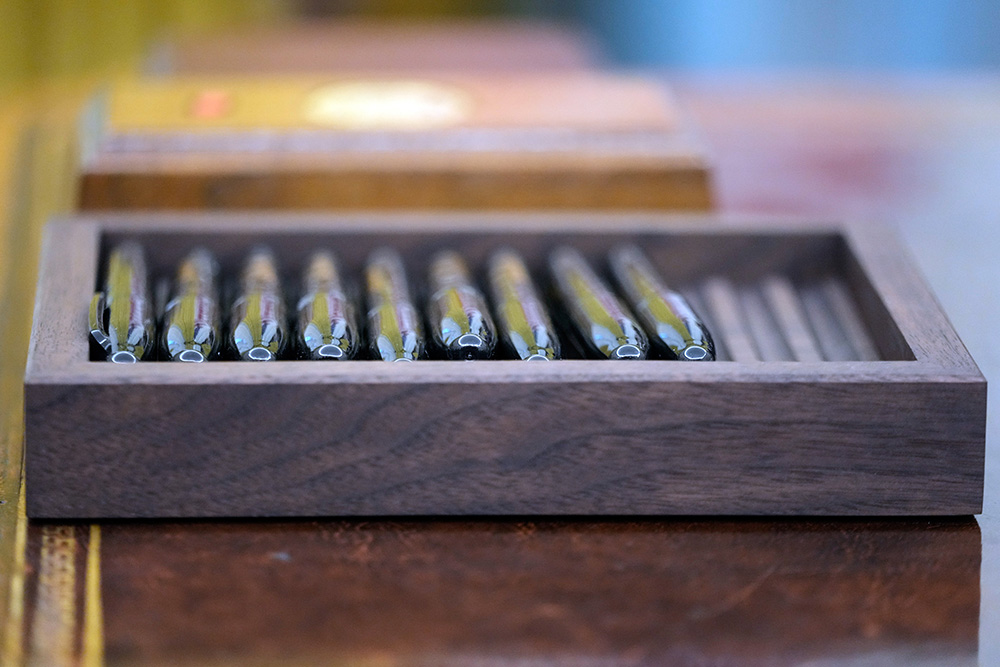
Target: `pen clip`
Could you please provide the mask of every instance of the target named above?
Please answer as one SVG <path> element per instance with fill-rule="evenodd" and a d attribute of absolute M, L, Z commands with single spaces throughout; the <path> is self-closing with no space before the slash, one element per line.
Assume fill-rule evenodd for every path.
<path fill-rule="evenodd" d="M 111 352 L 111 343 L 110 338 L 104 324 L 104 314 L 106 306 L 105 299 L 105 294 L 102 290 L 94 294 L 90 304 L 89 317 L 90 333 L 93 338 L 103 349 L 109 353 Z"/>

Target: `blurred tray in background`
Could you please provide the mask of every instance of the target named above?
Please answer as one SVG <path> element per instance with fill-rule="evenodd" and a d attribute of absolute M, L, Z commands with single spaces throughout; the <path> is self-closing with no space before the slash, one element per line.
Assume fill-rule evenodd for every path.
<path fill-rule="evenodd" d="M 709 160 L 691 124 L 660 81 L 637 76 L 585 73 L 510 74 L 428 73 L 406 77 L 342 74 L 327 77 L 155 79 L 120 83 L 96 98 L 86 113 L 82 128 L 80 204 L 83 209 L 444 209 L 648 209 L 704 210 L 711 205 Z"/>
<path fill-rule="evenodd" d="M 595 40 L 580 28 L 559 24 L 503 19 L 464 19 L 411 21 L 354 19 L 318 21 L 251 27 L 203 36 L 193 36 L 158 45 L 147 58 L 146 71 L 153 74 L 197 75 L 329 74 L 344 71 L 387 72 L 398 73 L 428 71 L 489 71 L 582 70 L 594 68 L 603 59 Z"/>

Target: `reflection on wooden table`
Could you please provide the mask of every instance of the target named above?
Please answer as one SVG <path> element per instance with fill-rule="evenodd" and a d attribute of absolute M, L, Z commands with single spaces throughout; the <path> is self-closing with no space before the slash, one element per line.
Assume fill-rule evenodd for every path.
<path fill-rule="evenodd" d="M 975 664 L 978 635 L 980 532 L 972 518 L 951 520 L 821 521 L 451 521 L 132 523 L 102 525 L 100 557 L 106 657 L 113 664 L 241 664 L 274 661 L 365 664 L 507 664 L 525 660 L 575 664 L 797 664 L 811 660 L 874 659 L 898 665 L 917 655 L 957 664 Z M 95 568 L 89 527 L 32 524 L 29 539 L 29 588 L 27 638 L 37 648 L 42 634 L 79 650 L 94 626 L 85 573 Z M 46 587 L 30 585 L 48 577 Z"/>

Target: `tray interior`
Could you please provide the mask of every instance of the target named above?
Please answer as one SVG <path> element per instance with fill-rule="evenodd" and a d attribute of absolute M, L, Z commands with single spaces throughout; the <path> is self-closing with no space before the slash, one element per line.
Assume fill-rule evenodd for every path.
<path fill-rule="evenodd" d="M 347 282 L 357 284 L 366 256 L 375 248 L 388 245 L 398 250 L 406 261 L 412 288 L 420 298 L 429 258 L 436 251 L 447 248 L 460 252 L 482 283 L 486 261 L 493 251 L 508 246 L 522 253 L 541 289 L 548 285 L 547 254 L 558 245 L 569 244 L 583 253 L 599 271 L 606 273 L 606 253 L 615 243 L 638 243 L 670 286 L 684 293 L 714 334 L 719 361 L 755 362 L 790 361 L 913 361 L 914 355 L 842 236 L 833 232 L 626 232 L 394 231 L 278 231 L 251 233 L 234 229 L 221 231 L 105 230 L 100 237 L 101 267 L 111 246 L 128 238 L 144 245 L 153 284 L 170 277 L 181 258 L 195 246 L 205 246 L 218 256 L 224 276 L 235 275 L 244 256 L 255 245 L 266 244 L 276 252 L 289 294 L 298 289 L 299 273 L 311 251 L 325 246 L 337 253 Z"/>

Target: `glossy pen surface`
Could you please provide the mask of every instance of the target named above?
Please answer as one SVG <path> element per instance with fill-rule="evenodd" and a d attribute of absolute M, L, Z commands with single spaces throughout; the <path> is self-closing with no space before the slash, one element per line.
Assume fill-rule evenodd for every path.
<path fill-rule="evenodd" d="M 329 251 L 318 251 L 312 255 L 304 272 L 302 294 L 297 307 L 298 314 L 297 341 L 300 356 L 307 359 L 320 360 L 348 360 L 355 356 L 358 345 L 356 313 L 345 292 L 335 257 Z"/>
<path fill-rule="evenodd" d="M 125 242 L 114 247 L 109 257 L 103 291 L 95 294 L 90 306 L 90 332 L 93 339 L 102 349 L 108 361 L 119 363 L 131 363 L 146 358 L 154 346 L 155 334 L 153 308 L 148 289 L 148 278 L 143 250 L 137 243 Z"/>
<path fill-rule="evenodd" d="M 695 361 L 715 361 L 715 346 L 710 333 L 682 295 L 668 288 L 641 250 L 632 244 L 615 248 L 610 255 L 610 263 L 613 274 L 627 300 L 649 335 L 653 343 L 665 357 L 678 360 Z"/>
<path fill-rule="evenodd" d="M 524 360 L 550 360 L 560 358 L 560 346 L 547 310 L 532 281 L 526 265 L 517 253 L 512 250 L 502 250 L 492 255 L 489 266 L 489 283 L 495 309 L 499 334 L 516 358 Z"/>
<path fill-rule="evenodd" d="M 396 252 L 385 247 L 371 253 L 365 268 L 365 277 L 368 305 L 368 331 L 369 351 L 372 358 L 387 361 L 414 361 L 424 356 L 425 346 L 424 336 L 418 313 L 413 303 L 402 260 Z"/>
<path fill-rule="evenodd" d="M 218 277 L 218 266 L 212 254 L 204 248 L 198 248 L 189 253 L 179 265 L 172 295 L 166 307 L 163 322 L 163 348 L 169 360 L 188 362 L 202 362 L 214 358 L 219 348 L 221 339 L 217 281 Z"/>
<path fill-rule="evenodd" d="M 432 338 L 436 346 L 446 358 L 454 360 L 488 359 L 492 354 L 496 341 L 494 325 L 482 294 L 473 282 L 464 261 L 457 253 L 445 251 L 436 255 L 432 261 L 429 272 L 430 297 L 428 301 L 428 315 Z"/>
<path fill-rule="evenodd" d="M 557 290 L 574 330 L 589 353 L 609 359 L 644 359 L 648 351 L 648 340 L 634 318 L 620 301 L 594 272 L 579 252 L 566 246 L 555 250 L 550 257 L 550 267 Z"/>
<path fill-rule="evenodd" d="M 270 361 L 279 358 L 284 351 L 288 340 L 285 308 L 276 261 L 272 252 L 267 247 L 256 247 L 249 255 L 243 267 L 239 281 L 239 291 L 231 308 L 230 327 L 228 337 L 230 346 L 240 359 L 250 361 Z"/>

